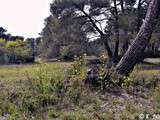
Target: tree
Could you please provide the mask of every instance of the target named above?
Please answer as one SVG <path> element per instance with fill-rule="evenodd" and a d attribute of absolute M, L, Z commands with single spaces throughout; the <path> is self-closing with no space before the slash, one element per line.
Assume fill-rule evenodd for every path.
<path fill-rule="evenodd" d="M 81 21 L 83 21 L 82 26 L 81 26 L 84 33 L 87 33 L 87 35 L 93 34 L 97 34 L 94 36 L 100 36 L 101 40 L 104 44 L 108 54 L 108 57 L 111 58 L 113 57 L 113 55 L 112 51 L 108 42 L 109 35 L 104 32 L 105 31 L 104 29 L 102 30 L 100 26 L 101 26 L 101 22 L 106 20 L 107 18 L 108 17 L 106 13 L 107 13 L 108 9 L 110 9 L 110 5 L 108 1 L 102 0 L 99 1 L 95 0 L 92 1 L 88 0 L 55 0 L 51 5 L 51 10 L 52 14 L 60 18 L 63 15 L 67 12 L 71 11 L 70 10 L 76 14 L 76 15 L 73 19 L 73 20 L 77 19 L 76 20 L 84 19 Z M 99 19 L 101 20 L 96 19 L 97 17 L 97 16 L 106 16 L 106 18 L 104 19 Z M 85 8 L 89 7 L 88 8 L 88 9 Z"/>
<path fill-rule="evenodd" d="M 73 17 L 71 16 L 67 16 L 74 19 L 71 20 L 78 20 L 84 21 L 80 24 L 82 25 L 81 28 L 83 31 L 88 36 L 90 36 L 94 34 L 94 36 L 99 36 L 106 49 L 107 54 L 109 59 L 109 61 L 113 62 L 118 58 L 119 54 L 119 42 L 120 44 L 119 35 L 119 9 L 118 5 L 119 0 L 110 0 L 112 1 L 105 0 L 101 0 L 99 1 L 95 0 L 89 1 L 91 0 L 55 0 L 51 5 L 51 11 L 52 15 L 57 17 L 58 18 L 63 18 L 64 15 L 71 11 L 75 16 Z M 107 24 L 111 21 L 112 21 L 112 25 L 114 26 L 113 31 L 108 28 L 111 27 Z M 113 37 L 114 36 L 115 36 L 112 42 L 113 43 L 110 43 L 111 39 L 111 33 Z M 114 5 L 111 4 L 114 3 Z M 103 23 L 103 28 L 102 26 Z M 113 45 L 111 44 L 114 43 Z"/>
<path fill-rule="evenodd" d="M 4 33 L 8 31 L 2 27 L 0 27 L 0 35 L 4 34 Z"/>
<path fill-rule="evenodd" d="M 79 54 L 85 53 L 86 51 L 88 40 L 86 37 L 85 31 L 84 33 L 81 26 L 82 22 L 83 24 L 83 19 L 81 20 L 73 20 L 74 17 L 78 17 L 70 10 L 68 10 L 65 14 L 57 15 L 56 16 L 56 12 L 54 13 L 46 19 L 45 23 L 46 25 L 41 34 L 42 36 L 42 43 L 41 48 L 42 54 L 49 58 L 60 57 L 62 49 L 65 47 L 66 48 L 73 53 L 78 55 Z M 46 51 L 43 50 L 45 49 Z"/>
<path fill-rule="evenodd" d="M 43 42 L 47 42 L 46 46 L 51 52 L 56 51 L 54 52 L 59 53 L 59 43 L 63 43 L 63 46 L 67 41 L 71 41 L 66 44 L 73 43 L 73 41 L 83 41 L 82 39 L 80 40 L 81 37 L 89 39 L 95 37 L 95 39 L 93 40 L 100 39 L 99 42 L 103 43 L 110 62 L 111 63 L 117 64 L 126 51 L 137 34 L 137 30 L 142 23 L 146 13 L 146 9 L 148 5 L 148 0 L 109 0 L 111 1 L 105 0 L 55 0 L 51 5 L 51 16 L 46 19 L 46 25 L 42 32 Z M 77 36 L 77 40 L 73 39 L 73 36 Z M 80 31 L 79 33 L 75 31 Z M 83 42 L 86 43 L 88 42 Z"/>
<path fill-rule="evenodd" d="M 126 75 L 132 71 L 135 65 L 141 58 L 147 45 L 149 44 L 149 41 L 150 39 L 155 26 L 156 26 L 157 20 L 158 22 L 158 17 L 160 13 L 160 1 L 158 0 L 151 0 L 151 1 L 148 8 L 147 12 L 146 17 L 140 29 L 140 30 L 132 44 L 120 61 L 117 66 L 116 68 L 116 72 L 121 75 Z"/>

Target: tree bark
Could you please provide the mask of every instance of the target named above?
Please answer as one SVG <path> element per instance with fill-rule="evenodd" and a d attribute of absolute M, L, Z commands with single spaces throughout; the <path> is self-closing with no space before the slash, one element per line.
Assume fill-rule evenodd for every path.
<path fill-rule="evenodd" d="M 119 51 L 119 30 L 118 17 L 118 13 L 117 4 L 117 0 L 112 1 L 114 2 L 114 12 L 115 16 L 114 14 L 115 18 L 115 22 L 114 26 L 115 30 L 115 34 L 116 38 L 115 44 L 114 57 L 116 62 L 117 60 L 115 59 L 118 59 Z"/>
<path fill-rule="evenodd" d="M 128 36 L 127 29 L 124 28 L 123 30 L 124 32 L 123 36 L 124 34 L 124 39 L 122 45 L 122 51 L 121 56 L 123 56 L 126 52 L 128 50 L 129 44 Z"/>
<path fill-rule="evenodd" d="M 158 15 L 159 17 L 160 7 L 160 0 L 151 0 L 151 1 L 148 8 L 147 12 L 146 17 L 141 27 L 139 32 L 130 47 L 124 55 L 116 67 L 116 72 L 121 75 L 128 75 L 133 69 L 137 62 L 138 61 L 140 60 L 143 54 L 145 49 L 148 44 L 155 26 L 156 26 Z"/>
<path fill-rule="evenodd" d="M 108 40 L 108 36 L 106 35 L 101 35 L 102 43 L 103 41 L 106 51 L 107 49 L 107 54 L 110 60 L 111 58 L 112 60 L 113 55 L 107 40 Z"/>
<path fill-rule="evenodd" d="M 142 2 L 141 4 L 142 0 L 139 0 L 138 2 L 137 15 L 137 34 L 139 31 L 142 23 L 141 12 L 141 8 Z"/>
<path fill-rule="evenodd" d="M 123 27 L 123 29 L 124 35 L 123 33 L 124 37 L 124 40 L 122 44 L 123 44 L 122 47 L 122 51 L 121 55 L 124 55 L 128 49 L 129 45 L 128 35 L 128 31 L 126 27 Z M 121 0 L 120 3 L 122 14 L 123 16 L 127 15 L 125 13 L 124 4 L 124 0 Z"/>

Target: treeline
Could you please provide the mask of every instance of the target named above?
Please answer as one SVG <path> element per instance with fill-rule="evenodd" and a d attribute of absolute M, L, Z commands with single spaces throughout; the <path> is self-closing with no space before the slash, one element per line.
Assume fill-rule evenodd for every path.
<path fill-rule="evenodd" d="M 35 39 L 32 38 L 24 39 L 24 37 L 18 36 L 13 36 L 10 34 L 6 34 L 7 30 L 6 30 L 2 27 L 0 27 L 0 64 L 11 64 L 9 63 L 16 64 L 14 63 L 18 64 L 23 63 L 34 62 L 35 53 L 36 53 Z"/>
<path fill-rule="evenodd" d="M 100 56 L 100 54 L 105 52 L 108 57 L 114 62 L 117 63 L 119 60 L 127 50 L 136 36 L 144 20 L 148 6 L 149 6 L 149 0 L 109 0 L 111 1 L 105 0 L 56 0 L 51 3 L 50 8 L 51 14 L 45 21 L 45 26 L 41 33 L 42 39 L 40 50 L 43 56 L 50 58 L 59 57 L 66 58 L 64 57 L 71 58 L 75 55 L 79 55 L 85 53 L 89 55 L 95 55 Z M 159 57 L 160 41 L 160 31 L 159 27 L 160 23 L 159 21 L 154 31 L 152 36 L 151 41 L 147 46 L 145 52 L 144 57 Z"/>
<path fill-rule="evenodd" d="M 149 4 L 149 0 L 97 0 L 55 0 L 50 4 L 50 9 L 51 15 L 45 19 L 45 26 L 40 34 L 39 38 L 24 39 L 24 37 L 20 36 L 14 36 L 5 32 L 8 31 L 0 27 L 0 37 L 2 45 L 1 49 L 2 55 L 1 53 L 2 64 L 4 60 L 6 64 L 7 63 L 15 63 L 18 61 L 23 62 L 27 62 L 29 58 L 33 58 L 38 55 L 47 58 L 73 59 L 75 55 L 76 56 L 83 54 L 101 56 L 101 54 L 106 54 L 110 63 L 117 64 L 123 55 L 124 55 L 135 38 L 145 18 L 146 14 Z M 145 52 L 141 58 L 142 59 L 148 57 L 160 57 L 160 23 L 158 17 L 157 24 L 153 31 L 152 37 L 149 44 L 145 48 Z M 13 45 L 14 47 L 9 48 Z"/>

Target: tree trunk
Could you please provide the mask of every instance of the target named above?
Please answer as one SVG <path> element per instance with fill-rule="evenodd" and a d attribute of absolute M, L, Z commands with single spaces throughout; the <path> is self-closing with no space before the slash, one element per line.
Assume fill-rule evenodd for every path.
<path fill-rule="evenodd" d="M 107 40 L 108 40 L 108 36 L 106 35 L 102 35 L 101 37 L 102 41 L 104 44 L 106 51 L 107 49 L 107 54 L 109 58 L 112 58 L 113 57 L 112 52 L 110 48 Z"/>
<path fill-rule="evenodd" d="M 124 8 L 124 0 L 121 0 L 120 3 L 121 8 L 123 15 L 125 13 Z"/>
<path fill-rule="evenodd" d="M 140 30 L 132 44 L 120 61 L 116 67 L 116 72 L 121 75 L 128 75 L 133 69 L 137 62 L 138 61 L 139 61 L 143 54 L 146 47 L 149 43 L 149 41 L 151 37 L 153 30 L 156 25 L 158 16 L 159 16 L 160 8 L 160 0 L 151 0 L 149 7 L 147 11 L 146 17 L 144 21 L 142 26 L 141 26 Z"/>
<path fill-rule="evenodd" d="M 122 44 L 123 44 L 122 47 L 122 51 L 121 56 L 123 56 L 126 52 L 128 49 L 129 45 L 128 34 L 126 29 L 123 30 L 124 32 L 123 36 L 124 34 L 124 40 Z"/>
<path fill-rule="evenodd" d="M 116 38 L 115 45 L 115 49 L 114 53 L 115 63 L 118 59 L 119 51 L 119 28 L 118 19 L 118 15 L 117 2 L 116 1 L 118 0 L 114 0 L 114 12 L 115 16 L 114 14 L 115 18 L 115 25 L 114 23 L 115 33 Z"/>
<path fill-rule="evenodd" d="M 124 36 L 124 40 L 122 44 L 123 44 L 122 47 L 122 51 L 121 55 L 124 55 L 128 49 L 129 44 L 128 35 L 128 31 L 126 27 L 123 28 Z M 122 14 L 125 18 L 125 13 L 124 4 L 124 0 L 121 0 L 120 3 Z"/>
<path fill-rule="evenodd" d="M 141 12 L 141 6 L 142 2 L 141 4 L 142 0 L 139 0 L 138 2 L 137 15 L 137 34 L 139 31 L 142 23 Z"/>

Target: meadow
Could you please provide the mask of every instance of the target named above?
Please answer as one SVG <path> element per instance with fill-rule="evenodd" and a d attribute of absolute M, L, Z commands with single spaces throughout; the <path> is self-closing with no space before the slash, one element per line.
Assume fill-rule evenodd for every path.
<path fill-rule="evenodd" d="M 15 65 L 17 64 L 13 65 L 2 65 L 0 68 L 0 77 L 1 81 L 6 81 L 6 82 L 8 81 L 13 82 L 15 81 L 26 80 L 28 75 L 33 77 L 34 76 L 35 76 L 36 71 L 37 71 L 42 67 L 46 65 L 50 71 L 51 73 L 51 71 L 55 72 L 56 70 L 60 70 L 64 71 L 63 70 L 68 68 L 66 67 L 69 67 L 71 63 L 59 62 L 55 62 L 53 63 L 49 63 L 35 64 L 37 63 L 33 64 L 25 64 Z"/>
<path fill-rule="evenodd" d="M 130 77 L 124 78 L 126 82 L 124 82 L 122 88 L 118 88 L 110 87 L 110 89 L 103 89 L 101 85 L 97 87 L 90 85 L 84 84 L 84 79 L 86 75 L 87 67 L 82 64 L 80 60 L 73 63 L 58 62 L 48 63 L 31 64 L 21 65 L 4 65 L 0 67 L 0 92 L 1 90 L 0 99 L 0 119 L 13 120 L 135 120 L 135 119 L 139 120 L 139 116 L 142 114 L 147 115 L 152 119 L 154 115 L 158 115 L 160 112 L 160 95 L 159 74 L 160 70 L 155 69 L 151 70 L 146 70 L 139 66 L 134 70 Z"/>

